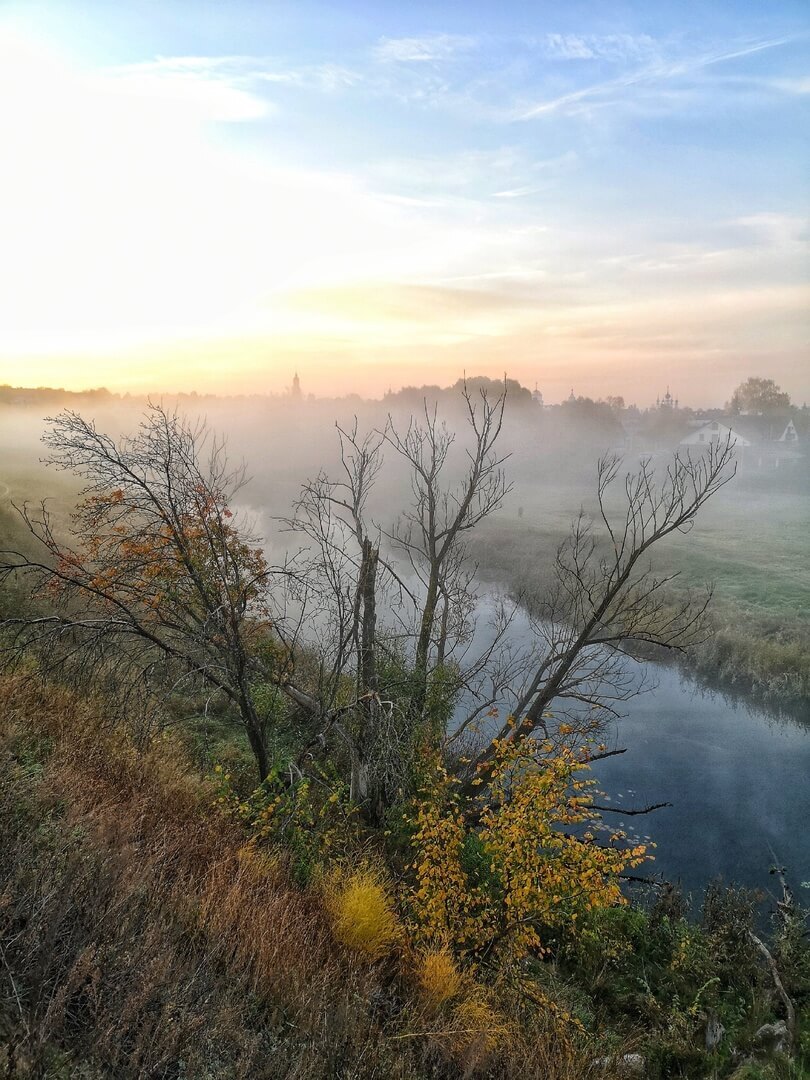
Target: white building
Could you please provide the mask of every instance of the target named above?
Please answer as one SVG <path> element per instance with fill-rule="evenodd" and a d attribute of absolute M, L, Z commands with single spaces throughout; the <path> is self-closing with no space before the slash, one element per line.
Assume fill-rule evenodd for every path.
<path fill-rule="evenodd" d="M 760 469 L 767 467 L 779 468 L 781 464 L 794 465 L 804 457 L 799 448 L 800 438 L 792 418 L 758 415 L 742 415 L 727 419 L 727 424 L 715 419 L 705 423 L 682 438 L 679 445 L 689 447 L 703 446 L 730 441 L 740 455 L 740 461 L 748 467 Z"/>
<path fill-rule="evenodd" d="M 751 446 L 751 441 L 738 431 L 714 419 L 704 424 L 681 439 L 680 446 L 693 446 L 708 445 L 712 443 L 731 441 L 732 445 L 743 447 Z"/>

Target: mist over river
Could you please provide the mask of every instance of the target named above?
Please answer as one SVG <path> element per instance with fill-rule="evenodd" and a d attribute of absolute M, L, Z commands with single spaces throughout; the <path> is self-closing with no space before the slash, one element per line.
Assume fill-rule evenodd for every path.
<path fill-rule="evenodd" d="M 604 814 L 607 824 L 654 841 L 656 860 L 637 872 L 680 882 L 684 890 L 698 898 L 713 877 L 780 894 L 779 884 L 768 871 L 774 863 L 784 866 L 801 903 L 810 896 L 800 885 L 810 879 L 810 717 L 777 713 L 703 686 L 674 665 L 628 662 L 650 688 L 619 706 L 624 718 L 610 723 L 604 738 L 610 749 L 626 747 L 628 752 L 594 764 L 593 773 L 612 806 L 634 808 L 665 801 L 674 804 L 647 815 Z M 512 626 L 513 643 L 529 643 L 529 620 L 519 612 Z M 480 625 L 475 636 L 484 640 L 486 630 Z"/>

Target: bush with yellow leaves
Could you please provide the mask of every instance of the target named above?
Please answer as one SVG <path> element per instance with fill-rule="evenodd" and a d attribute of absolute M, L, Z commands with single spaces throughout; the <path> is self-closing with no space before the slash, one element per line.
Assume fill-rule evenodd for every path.
<path fill-rule="evenodd" d="M 478 986 L 453 1009 L 449 1034 L 451 1050 L 463 1062 L 467 1076 L 481 1069 L 497 1051 L 508 1044 L 514 1033 L 512 1026 L 484 988 Z"/>
<path fill-rule="evenodd" d="M 335 777 L 321 770 L 318 784 L 306 777 L 291 785 L 281 778 L 281 772 L 277 764 L 263 783 L 248 793 L 238 791 L 230 774 L 217 764 L 213 773 L 216 795 L 214 807 L 225 815 L 243 824 L 252 841 L 269 845 L 277 844 L 286 851 L 294 878 L 301 884 L 305 884 L 318 875 L 331 860 L 337 860 L 354 848 L 359 827 L 356 808 L 350 804 L 348 786 Z"/>
<path fill-rule="evenodd" d="M 473 815 L 459 802 L 457 781 L 438 766 L 434 785 L 424 793 L 417 811 L 413 841 L 415 883 L 411 898 L 415 935 L 430 943 L 449 946 L 458 954 L 497 951 L 502 957 L 517 959 L 532 951 L 543 952 L 542 929 L 573 926 L 590 910 L 624 903 L 617 875 L 648 857 L 643 845 L 628 846 L 624 834 L 612 830 L 601 843 L 595 834 L 604 828 L 591 806 L 594 782 L 582 777 L 588 763 L 570 747 L 539 744 L 532 740 L 503 739 L 497 744 L 486 796 Z"/>
<path fill-rule="evenodd" d="M 370 961 L 376 961 L 388 954 L 401 937 L 402 928 L 395 910 L 388 883 L 381 872 L 367 866 L 354 870 L 334 869 L 324 881 L 325 903 L 330 916 L 334 935 L 338 941 Z"/>

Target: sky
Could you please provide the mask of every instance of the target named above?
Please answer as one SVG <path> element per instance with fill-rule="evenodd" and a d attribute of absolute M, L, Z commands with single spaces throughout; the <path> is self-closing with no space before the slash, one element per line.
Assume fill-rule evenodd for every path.
<path fill-rule="evenodd" d="M 463 373 L 508 374 L 556 401 L 574 392 L 647 404 L 668 387 L 687 405 L 719 403 L 749 374 L 773 378 L 797 401 L 810 400 L 810 259 L 810 16 L 804 2 L 536 2 L 250 2 L 0 1 L 0 383 L 143 391 L 281 392 L 298 370 L 304 392 L 381 394 L 390 387 L 453 382 Z"/>

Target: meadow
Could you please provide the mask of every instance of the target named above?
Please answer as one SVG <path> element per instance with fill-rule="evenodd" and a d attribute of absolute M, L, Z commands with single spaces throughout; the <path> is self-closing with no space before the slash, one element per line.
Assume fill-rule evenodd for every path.
<path fill-rule="evenodd" d="M 668 588 L 674 593 L 689 589 L 699 593 L 711 586 L 710 624 L 713 634 L 684 658 L 684 665 L 713 684 L 753 694 L 762 700 L 806 710 L 810 705 L 810 512 L 810 494 L 803 490 L 769 490 L 745 485 L 745 478 L 737 478 L 705 506 L 689 534 L 672 536 L 656 549 L 654 565 L 657 574 L 677 575 Z M 584 477 L 576 485 L 556 486 L 549 477 L 535 484 L 522 480 L 502 513 L 484 526 L 472 545 L 472 554 L 484 575 L 531 599 L 543 594 L 555 549 L 563 541 L 580 506 L 592 513 L 596 512 Z"/>

